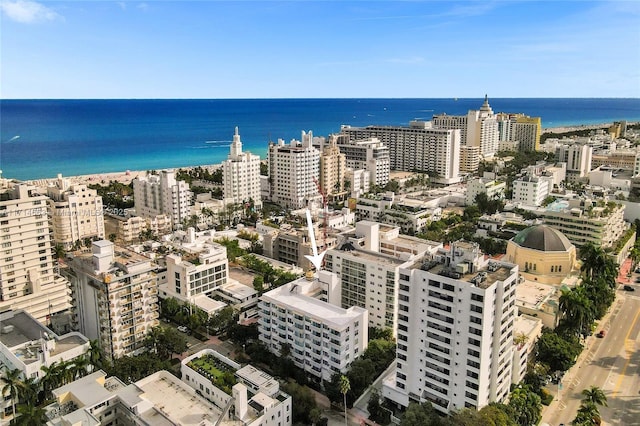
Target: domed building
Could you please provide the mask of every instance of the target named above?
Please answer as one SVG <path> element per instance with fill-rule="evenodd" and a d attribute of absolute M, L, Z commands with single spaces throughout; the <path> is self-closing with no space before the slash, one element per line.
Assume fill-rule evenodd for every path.
<path fill-rule="evenodd" d="M 546 225 L 537 225 L 525 229 L 519 233 L 507 243 L 506 261 L 517 264 L 521 273 L 526 279 L 550 284 L 560 284 L 564 278 L 576 269 L 577 262 L 576 247 L 558 230 Z"/>

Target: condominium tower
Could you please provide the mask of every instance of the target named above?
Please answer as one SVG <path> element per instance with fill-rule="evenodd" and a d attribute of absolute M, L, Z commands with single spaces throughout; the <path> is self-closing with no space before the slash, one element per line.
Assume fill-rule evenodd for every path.
<path fill-rule="evenodd" d="M 51 316 L 57 313 L 67 311 L 71 306 L 69 282 L 57 273 L 57 263 L 53 257 L 53 244 L 51 228 L 48 218 L 47 197 L 38 193 L 34 187 L 21 184 L 0 193 L 0 311 L 23 309 L 43 324 L 48 323 Z"/>
<path fill-rule="evenodd" d="M 390 170 L 418 171 L 430 173 L 436 181 L 443 183 L 454 183 L 460 180 L 459 172 L 461 136 L 458 130 L 432 128 L 429 122 L 412 121 L 409 127 L 391 126 L 374 126 L 360 127 L 342 126 L 341 133 L 348 136 L 350 141 L 367 140 L 375 137 L 388 147 L 390 155 Z"/>
<path fill-rule="evenodd" d="M 262 205 L 260 191 L 260 157 L 251 153 L 242 151 L 242 144 L 238 130 L 236 126 L 229 154 L 227 160 L 222 162 L 223 179 L 225 203 L 244 204 L 252 200 L 255 208 L 260 209 Z"/>
<path fill-rule="evenodd" d="M 109 241 L 102 240 L 93 243 L 91 253 L 83 253 L 68 260 L 69 269 L 65 272 L 72 284 L 77 327 L 81 333 L 91 339 L 97 339 L 108 358 L 112 359 L 134 354 L 143 349 L 146 336 L 152 327 L 159 325 L 159 309 L 157 295 L 158 291 L 156 273 L 157 266 L 151 262 L 148 258 L 123 248 L 115 246 Z"/>
<path fill-rule="evenodd" d="M 286 208 L 297 209 L 305 207 L 310 199 L 316 198 L 318 194 L 316 183 L 319 179 L 319 172 L 320 152 L 312 146 L 313 137 L 311 131 L 307 134 L 303 131 L 301 141 L 292 140 L 287 146 L 281 138 L 277 143 L 270 143 L 268 150 L 269 180 L 269 189 L 271 201 Z"/>
<path fill-rule="evenodd" d="M 493 401 L 504 401 L 509 393 L 511 382 L 514 320 L 517 314 L 515 292 L 519 268 L 514 264 L 486 260 L 476 244 L 458 241 L 441 250 L 429 260 L 416 262 L 399 270 L 398 321 L 396 368 L 383 382 L 383 397 L 405 408 L 411 402 L 431 402 L 435 409 L 445 414 L 466 408 L 479 409 Z"/>
<path fill-rule="evenodd" d="M 182 221 L 189 218 L 192 193 L 189 189 L 189 185 L 184 181 L 176 181 L 174 170 L 162 170 L 157 174 L 153 174 L 137 178 L 133 180 L 134 197 L 136 214 L 146 218 L 153 218 L 159 215 L 167 215 L 171 217 L 173 229 L 178 229 L 181 225 Z"/>
<path fill-rule="evenodd" d="M 97 195 L 97 191 L 80 184 L 70 184 L 69 180 L 59 175 L 54 186 L 47 187 L 48 203 L 49 207 L 54 239 L 57 244 L 62 244 L 66 250 L 70 250 L 77 241 L 81 241 L 85 238 L 103 239 L 105 235 L 102 197 Z"/>

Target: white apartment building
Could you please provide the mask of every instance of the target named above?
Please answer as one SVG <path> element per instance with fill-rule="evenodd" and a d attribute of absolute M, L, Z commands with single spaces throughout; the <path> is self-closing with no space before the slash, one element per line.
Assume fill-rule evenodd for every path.
<path fill-rule="evenodd" d="M 364 352 L 368 343 L 368 313 L 366 309 L 355 306 L 345 309 L 322 300 L 319 298 L 333 298 L 330 294 L 337 285 L 337 279 L 324 271 L 318 274 L 321 279 L 316 279 L 312 274 L 270 291 L 262 295 L 259 302 L 260 316 L 258 324 L 261 341 L 274 353 L 280 355 L 284 344 L 289 345 L 291 358 L 297 366 L 307 372 L 318 380 L 330 380 L 332 375 L 338 372 L 345 373 L 353 361 Z"/>
<path fill-rule="evenodd" d="M 592 167 L 593 147 L 586 144 L 573 144 L 571 145 L 561 145 L 556 148 L 556 157 L 557 161 L 566 163 L 566 176 L 568 181 L 577 181 L 586 178 Z"/>
<path fill-rule="evenodd" d="M 497 118 L 499 133 L 499 141 L 504 142 L 517 143 L 518 150 L 523 152 L 538 151 L 540 146 L 540 137 L 542 130 L 540 117 L 530 117 L 520 113 L 516 114 L 508 113 L 498 113 Z"/>
<path fill-rule="evenodd" d="M 461 141 L 460 130 L 454 129 L 433 128 L 429 122 L 411 121 L 409 127 L 391 126 L 373 126 L 361 127 L 341 126 L 341 133 L 348 136 L 350 141 L 367 140 L 377 138 L 388 147 L 390 156 L 390 169 L 394 170 L 415 171 L 431 173 L 435 181 L 442 183 L 454 183 L 459 182 L 460 152 Z"/>
<path fill-rule="evenodd" d="M 485 94 L 484 102 L 479 110 L 469 110 L 466 116 L 450 116 L 446 114 L 434 115 L 432 121 L 434 127 L 442 129 L 459 129 L 461 132 L 461 145 L 479 148 L 479 153 L 484 157 L 492 157 L 498 150 L 498 125 L 496 117 L 488 102 L 488 98 Z"/>
<path fill-rule="evenodd" d="M 200 294 L 210 295 L 215 290 L 228 282 L 228 263 L 226 247 L 215 243 L 210 243 L 204 250 L 194 255 L 183 257 L 178 254 L 170 254 L 166 256 L 167 277 L 168 283 L 162 286 L 162 291 L 169 297 L 173 297 L 186 302 L 191 302 L 193 297 Z"/>
<path fill-rule="evenodd" d="M 414 262 L 400 269 L 398 304 L 397 362 L 395 370 L 383 380 L 382 395 L 403 408 L 413 401 L 418 402 L 430 401 L 435 409 L 445 414 L 466 408 L 479 409 L 494 401 L 503 402 L 509 393 L 512 374 L 514 320 L 517 314 L 515 303 L 515 291 L 518 275 L 518 265 L 489 261 L 480 251 L 477 244 L 458 241 L 439 251 L 431 260 Z"/>
<path fill-rule="evenodd" d="M 590 242 L 603 248 L 614 247 L 616 243 L 628 228 L 629 224 L 624 221 L 624 214 L 625 206 L 612 201 L 607 202 L 588 199 L 573 199 L 571 200 L 559 200 L 549 205 L 539 213 L 545 224 L 553 227 L 562 232 L 575 246 L 580 247 Z"/>
<path fill-rule="evenodd" d="M 173 229 L 178 229 L 181 225 L 182 221 L 189 218 L 192 193 L 189 189 L 189 185 L 183 181 L 176 181 L 174 170 L 161 170 L 158 175 L 149 175 L 142 177 L 138 177 L 133 180 L 134 197 L 136 214 L 146 218 L 152 218 L 164 214 L 171 217 Z"/>
<path fill-rule="evenodd" d="M 260 190 L 260 157 L 251 153 L 242 151 L 242 144 L 238 130 L 236 126 L 232 142 L 227 160 L 222 162 L 223 178 L 225 204 L 238 204 L 242 205 L 252 200 L 256 209 L 261 209 L 262 204 Z"/>
<path fill-rule="evenodd" d="M 340 240 L 336 248 L 327 251 L 325 258 L 325 269 L 334 273 L 339 279 L 341 291 L 340 303 L 343 308 L 357 306 L 368 310 L 369 327 L 390 328 L 395 332 L 397 321 L 398 270 L 408 262 L 429 252 L 433 252 L 443 245 L 417 238 L 401 235 L 399 227 L 390 226 L 368 221 L 361 221 L 356 224 L 356 230 L 340 234 Z"/>
<path fill-rule="evenodd" d="M 503 199 L 506 186 L 506 182 L 497 181 L 493 179 L 481 178 L 473 179 L 467 182 L 466 205 L 470 206 L 475 204 L 475 200 L 478 194 L 486 192 L 488 200 L 499 199 Z"/>
<path fill-rule="evenodd" d="M 516 317 L 514 328 L 514 341 L 512 369 L 512 383 L 519 383 L 526 375 L 529 362 L 534 361 L 535 357 L 536 343 L 542 332 L 543 323 L 541 319 L 527 315 L 520 315 Z"/>
<path fill-rule="evenodd" d="M 368 180 L 371 185 L 383 186 L 388 183 L 390 174 L 390 160 L 389 147 L 376 138 L 368 138 L 355 140 L 351 140 L 349 136 L 345 134 L 331 135 L 331 137 L 336 139 L 341 153 L 345 155 L 346 161 L 346 166 L 354 170 L 365 170 L 368 174 Z"/>
<path fill-rule="evenodd" d="M 528 206 L 541 206 L 543 202 L 549 195 L 552 189 L 552 178 L 532 176 L 524 176 L 515 180 L 512 183 L 513 188 L 512 199 L 515 202 L 521 203 Z"/>
<path fill-rule="evenodd" d="M 346 190 L 350 191 L 350 198 L 357 198 L 361 196 L 370 191 L 370 174 L 366 170 L 360 169 L 347 168 L 345 174 L 345 181 L 349 183 L 345 188 Z"/>
<path fill-rule="evenodd" d="M 97 191 L 80 184 L 71 184 L 69 180 L 59 175 L 54 185 L 47 188 L 48 202 L 54 241 L 58 244 L 62 244 L 65 250 L 70 250 L 76 241 L 81 241 L 85 238 L 94 238 L 101 239 L 105 238 L 104 217 L 102 197 L 97 195 Z"/>
<path fill-rule="evenodd" d="M 184 382 L 194 389 L 218 409 L 224 412 L 227 407 L 233 406 L 234 410 L 230 412 L 232 418 L 247 425 L 262 426 L 286 426 L 292 424 L 292 400 L 291 396 L 281 391 L 278 380 L 249 364 L 243 367 L 239 364 L 210 349 L 204 349 L 184 359 L 181 364 L 181 376 Z M 213 368 L 224 373 L 233 373 L 236 382 L 231 389 L 226 389 L 216 386 L 215 380 L 210 375 L 206 368 Z"/>
<path fill-rule="evenodd" d="M 270 143 L 268 150 L 269 179 L 270 183 L 270 200 L 275 203 L 287 208 L 296 209 L 305 207 L 309 200 L 319 197 L 316 183 L 319 179 L 319 170 L 320 152 L 312 146 L 313 137 L 311 131 L 307 134 L 303 131 L 301 141 L 292 140 L 288 146 L 280 139 L 277 144 Z"/>
<path fill-rule="evenodd" d="M 93 243 L 91 253 L 84 253 L 68 259 L 68 270 L 64 272 L 72 283 L 77 327 L 82 334 L 93 340 L 97 339 L 108 358 L 114 359 L 135 353 L 143 348 L 145 338 L 150 329 L 159 325 L 158 291 L 156 273 L 157 266 L 148 258 L 126 249 L 115 246 L 109 241 L 102 240 Z"/>
<path fill-rule="evenodd" d="M 222 426 L 278 426 L 278 421 L 265 418 L 260 414 L 270 412 L 270 407 L 261 405 L 262 400 L 258 398 L 248 398 L 242 384 L 236 384 L 237 397 L 232 399 L 229 405 L 223 409 L 217 407 L 187 384 L 168 371 L 161 370 L 134 383 L 126 385 L 116 377 L 107 377 L 105 372 L 100 370 L 52 391 L 56 401 L 46 408 L 49 417 L 57 420 L 55 424 L 72 425 L 107 426 L 116 424 L 123 425 L 141 425 L 168 426 L 172 425 L 191 426 L 217 425 Z M 280 426 L 287 426 L 291 424 L 280 419 Z M 238 412 L 243 414 L 242 418 L 237 416 Z M 230 409 L 233 404 L 235 410 Z"/>
<path fill-rule="evenodd" d="M 21 371 L 23 379 L 29 378 L 42 379 L 45 374 L 41 367 L 51 367 L 54 363 L 71 361 L 84 356 L 90 348 L 89 340 L 78 332 L 73 332 L 58 336 L 53 331 L 39 323 L 36 319 L 23 310 L 7 311 L 0 314 L 0 368 L 11 370 L 17 369 Z M 0 403 L 0 419 L 7 420 L 12 416 L 12 404 L 10 398 L 1 398 Z"/>
<path fill-rule="evenodd" d="M 43 324 L 49 323 L 50 318 L 55 314 L 68 311 L 71 307 L 71 300 L 69 282 L 57 273 L 57 263 L 52 256 L 54 243 L 48 218 L 47 197 L 38 193 L 34 187 L 21 184 L 0 192 L 0 311 L 23 309 Z"/>

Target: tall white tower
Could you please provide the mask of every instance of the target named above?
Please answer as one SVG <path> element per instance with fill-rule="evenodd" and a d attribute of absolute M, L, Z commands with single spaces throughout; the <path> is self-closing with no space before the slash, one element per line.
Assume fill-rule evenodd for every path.
<path fill-rule="evenodd" d="M 227 160 L 222 163 L 225 204 L 244 204 L 251 201 L 255 209 L 260 209 L 262 205 L 260 191 L 260 157 L 247 152 L 242 153 L 242 144 L 238 128 L 239 127 L 235 127 L 235 131 Z"/>

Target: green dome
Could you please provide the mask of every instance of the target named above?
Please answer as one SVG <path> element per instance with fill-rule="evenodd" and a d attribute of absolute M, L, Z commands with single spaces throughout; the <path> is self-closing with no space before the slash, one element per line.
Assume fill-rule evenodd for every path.
<path fill-rule="evenodd" d="M 548 252 L 551 251 L 561 251 L 566 252 L 573 246 L 566 236 L 556 229 L 545 225 L 537 225 L 525 229 L 519 233 L 513 238 L 513 242 L 522 247 L 537 250 Z"/>

